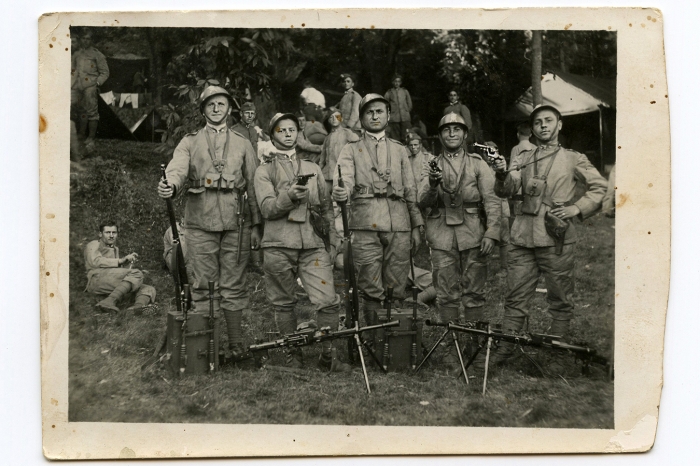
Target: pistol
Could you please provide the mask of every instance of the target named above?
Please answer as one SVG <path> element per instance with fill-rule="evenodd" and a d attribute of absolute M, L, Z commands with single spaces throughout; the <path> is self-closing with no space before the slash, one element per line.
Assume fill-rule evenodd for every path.
<path fill-rule="evenodd" d="M 480 144 L 475 142 L 473 145 L 474 147 L 475 148 L 480 150 L 491 159 L 496 159 L 500 157 L 500 155 L 498 151 L 498 148 L 492 146 Z"/>
<path fill-rule="evenodd" d="M 442 170 L 439 166 L 436 158 L 434 158 L 428 162 L 429 167 L 431 171 L 436 173 L 440 173 L 443 171 Z"/>
<path fill-rule="evenodd" d="M 316 173 L 312 173 L 310 174 L 298 175 L 296 179 L 296 184 L 302 186 L 306 186 L 308 183 L 309 179 L 316 176 Z"/>

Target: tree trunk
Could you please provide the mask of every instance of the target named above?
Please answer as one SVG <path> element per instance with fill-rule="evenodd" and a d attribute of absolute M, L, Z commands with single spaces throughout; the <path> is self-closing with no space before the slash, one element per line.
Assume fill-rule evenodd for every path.
<path fill-rule="evenodd" d="M 147 37 L 149 45 L 149 63 L 151 70 L 151 74 L 153 78 L 151 81 L 151 90 L 154 94 L 154 100 L 156 105 L 158 106 L 162 105 L 162 70 L 161 47 L 160 39 L 155 31 L 152 30 L 155 28 L 148 28 L 147 33 Z"/>
<path fill-rule="evenodd" d="M 531 77 L 532 85 L 533 107 L 535 107 L 542 104 L 543 100 L 541 87 L 542 67 L 542 31 L 533 31 L 532 42 L 532 62 Z"/>

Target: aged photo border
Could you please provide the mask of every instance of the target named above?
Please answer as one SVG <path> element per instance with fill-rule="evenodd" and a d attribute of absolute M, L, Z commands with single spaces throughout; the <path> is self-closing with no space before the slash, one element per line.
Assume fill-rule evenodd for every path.
<path fill-rule="evenodd" d="M 59 14 L 44 16 L 40 22 L 40 111 L 48 126 L 40 137 L 41 165 L 42 393 L 44 448 L 50 458 L 76 458 L 78 452 L 97 458 L 117 458 L 125 447 L 140 457 L 189 456 L 239 456 L 393 454 L 505 453 L 625 451 L 644 451 L 652 446 L 658 414 L 664 322 L 668 291 L 670 247 L 670 148 L 668 110 L 661 16 L 658 11 L 635 9 L 526 9 L 493 11 L 475 10 L 392 10 L 387 21 L 372 10 L 245 12 Z M 105 424 L 67 422 L 68 214 L 68 130 L 65 112 L 69 86 L 65 47 L 70 42 L 66 35 L 69 25 L 106 25 L 116 21 L 122 26 L 213 26 L 215 17 L 240 26 L 288 27 L 304 23 L 308 27 L 403 27 L 537 29 L 606 29 L 618 31 L 618 210 L 616 224 L 616 322 L 615 430 L 526 429 L 309 426 L 224 426 L 185 424 Z M 323 443 L 315 434 L 323 427 Z M 157 438 L 147 435 L 158 430 Z M 265 441 L 275 437 L 275 445 Z"/>

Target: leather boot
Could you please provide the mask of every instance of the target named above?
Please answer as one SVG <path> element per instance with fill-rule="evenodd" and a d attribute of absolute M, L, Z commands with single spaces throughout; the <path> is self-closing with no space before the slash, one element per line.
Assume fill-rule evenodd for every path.
<path fill-rule="evenodd" d="M 277 309 L 275 312 L 275 318 L 278 330 L 282 336 L 295 332 L 297 327 L 297 320 L 294 311 L 290 311 Z M 285 365 L 287 368 L 298 369 L 303 367 L 303 354 L 301 348 L 294 347 L 285 349 Z"/>
<path fill-rule="evenodd" d="M 130 311 L 134 313 L 134 315 L 153 315 L 157 314 L 158 310 L 157 305 L 150 303 L 150 297 L 145 295 L 137 296 L 133 305 L 127 308 L 127 311 Z"/>
<path fill-rule="evenodd" d="M 339 360 L 337 354 L 337 349 L 333 346 L 331 341 L 327 341 L 322 343 L 322 352 L 318 362 L 319 368 L 332 372 L 348 372 L 352 370 L 350 365 Z"/>
<path fill-rule="evenodd" d="M 105 312 L 119 312 L 119 308 L 117 306 L 117 302 L 121 299 L 128 293 L 129 293 L 132 287 L 131 283 L 126 281 L 121 281 L 110 294 L 109 296 L 96 304 L 96 309 Z"/>
<path fill-rule="evenodd" d="M 547 365 L 546 369 L 550 376 L 562 376 L 567 374 L 570 367 L 572 367 L 571 362 L 571 358 L 563 352 L 554 350 L 551 353 L 547 359 Z M 553 320 L 550 327 L 546 333 L 550 335 L 555 335 L 559 337 L 561 342 L 568 342 L 568 337 L 570 322 L 569 320 Z"/>
<path fill-rule="evenodd" d="M 501 341 L 497 349 L 490 354 L 490 364 L 499 365 L 505 363 L 514 356 L 515 348 L 515 344 L 509 342 Z M 516 317 L 504 317 L 502 325 L 502 329 L 503 333 L 510 333 L 512 334 L 519 333 L 522 329 L 525 320 L 525 316 L 518 316 Z"/>

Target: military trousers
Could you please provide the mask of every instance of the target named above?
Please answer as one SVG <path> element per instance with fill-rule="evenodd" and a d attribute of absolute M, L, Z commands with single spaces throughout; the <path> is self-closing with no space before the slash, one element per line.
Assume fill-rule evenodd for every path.
<path fill-rule="evenodd" d="M 123 268 L 104 268 L 98 270 L 89 277 L 88 284 L 86 290 L 88 292 L 103 295 L 108 295 L 123 281 L 128 281 L 132 286 L 130 291 L 135 292 L 136 296 L 148 296 L 151 303 L 155 302 L 156 294 L 155 288 L 149 285 L 143 285 L 143 272 L 137 269 Z"/>
<path fill-rule="evenodd" d="M 540 273 L 544 275 L 547 289 L 547 294 L 546 298 L 549 305 L 548 311 L 554 320 L 568 321 L 572 319 L 574 306 L 573 298 L 574 288 L 574 244 L 564 244 L 562 255 L 555 255 L 555 247 L 543 247 L 529 248 L 512 245 L 508 253 L 508 291 L 505 301 L 505 317 L 523 317 L 529 315 L 529 302 L 535 293 Z"/>
<path fill-rule="evenodd" d="M 393 286 L 393 298 L 399 300 L 404 300 L 410 265 L 411 232 L 380 232 L 360 230 L 354 230 L 352 237 L 352 245 L 358 289 L 362 298 L 374 301 L 383 301 L 386 295 L 385 290 L 388 286 Z"/>
<path fill-rule="evenodd" d="M 79 111 L 80 119 L 86 119 L 91 121 L 95 121 L 99 120 L 98 105 L 98 89 L 96 86 L 93 86 L 82 89 L 71 89 L 71 104 L 77 104 Z"/>
<path fill-rule="evenodd" d="M 487 277 L 487 255 L 482 255 L 479 247 L 459 251 L 455 240 L 453 247 L 448 251 L 436 249 L 431 249 L 431 260 L 433 268 L 433 281 L 437 294 L 437 302 L 440 309 L 451 310 L 451 314 L 458 316 L 460 300 L 467 312 L 467 308 L 481 308 L 485 303 L 485 288 Z"/>
<path fill-rule="evenodd" d="M 249 303 L 249 297 L 246 282 L 246 271 L 250 256 L 251 240 L 251 227 L 244 227 L 242 232 L 243 238 L 239 263 L 237 263 L 238 231 L 229 230 L 218 232 L 210 232 L 193 228 L 187 229 L 187 237 L 186 262 L 188 266 L 188 276 L 190 271 L 194 277 L 192 292 L 193 303 L 197 311 L 209 312 L 209 302 L 208 281 L 213 280 L 215 284 L 215 309 L 223 308 L 224 310 L 235 311 L 246 309 Z"/>
<path fill-rule="evenodd" d="M 325 248 L 298 249 L 270 247 L 263 249 L 264 260 L 263 269 L 265 274 L 266 294 L 269 301 L 274 307 L 276 312 L 293 312 L 297 302 L 296 292 L 297 278 L 299 278 L 312 304 L 314 304 L 318 313 L 337 314 L 340 297 L 336 294 L 333 275 L 333 271 L 329 255 Z"/>
<path fill-rule="evenodd" d="M 411 128 L 411 124 L 410 120 L 406 120 L 402 121 L 389 121 L 388 126 L 389 136 L 402 142 L 404 142 L 408 132 Z"/>

